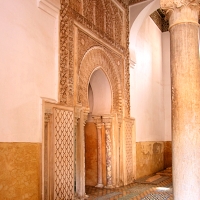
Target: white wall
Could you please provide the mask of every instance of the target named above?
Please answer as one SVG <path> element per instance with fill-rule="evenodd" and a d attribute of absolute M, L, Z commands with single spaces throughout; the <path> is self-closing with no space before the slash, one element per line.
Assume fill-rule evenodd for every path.
<path fill-rule="evenodd" d="M 171 141 L 172 137 L 171 136 L 171 88 L 170 63 L 170 36 L 169 32 L 166 32 L 162 33 L 162 44 L 163 48 L 162 48 L 163 66 L 163 77 L 164 95 L 164 101 L 165 119 L 165 141 Z"/>
<path fill-rule="evenodd" d="M 147 17 L 140 29 L 137 36 L 136 41 L 135 51 L 136 55 L 136 64 L 134 68 L 135 69 L 131 69 L 131 116 L 135 118 L 136 122 L 136 141 L 164 141 L 165 137 L 164 109 L 164 101 L 163 82 L 162 59 L 162 33 L 155 24 L 150 17 Z"/>
<path fill-rule="evenodd" d="M 0 142 L 42 142 L 42 112 L 41 97 L 49 98 L 54 100 L 58 100 L 58 34 L 57 30 L 58 20 L 42 10 L 38 8 L 36 0 L 7 0 L 5 1 L 1 1 L 0 8 L 0 28 L 1 26 L 0 35 L 0 89 L 1 93 L 0 102 L 0 111 L 1 115 L 0 126 Z"/>

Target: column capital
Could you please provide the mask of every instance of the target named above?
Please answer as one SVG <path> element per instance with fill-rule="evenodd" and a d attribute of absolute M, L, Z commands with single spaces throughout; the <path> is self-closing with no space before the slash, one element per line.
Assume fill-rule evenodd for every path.
<path fill-rule="evenodd" d="M 94 118 L 94 122 L 96 125 L 97 129 L 101 129 L 102 127 L 102 121 L 101 116 L 92 116 L 93 120 Z"/>
<path fill-rule="evenodd" d="M 98 116 L 94 115 L 92 117 L 94 121 L 95 124 L 100 123 L 102 122 L 101 117 L 102 116 Z"/>
<path fill-rule="evenodd" d="M 50 121 L 52 114 L 53 113 L 45 113 L 44 118 L 45 122 L 50 122 Z"/>
<path fill-rule="evenodd" d="M 160 0 L 161 9 L 165 10 L 166 12 L 166 18 L 170 19 L 169 20 L 169 29 L 175 25 L 183 23 L 192 23 L 197 25 L 198 27 L 199 11 L 199 5 L 200 1 L 198 0 Z"/>
<path fill-rule="evenodd" d="M 111 115 L 104 115 L 106 116 L 102 116 L 102 120 L 105 125 L 106 130 L 107 129 L 111 128 L 112 120 L 112 119 Z"/>
<path fill-rule="evenodd" d="M 89 108 L 84 108 L 83 111 L 83 118 L 84 124 L 85 126 L 88 116 L 88 114 L 90 110 Z"/>
<path fill-rule="evenodd" d="M 199 6 L 200 1 L 198 0 L 160 0 L 160 3 L 161 9 L 166 10 L 170 10 L 168 9 L 172 10 L 176 8 L 179 8 L 184 6 L 188 6 L 192 7 L 195 6 L 193 7 Z"/>

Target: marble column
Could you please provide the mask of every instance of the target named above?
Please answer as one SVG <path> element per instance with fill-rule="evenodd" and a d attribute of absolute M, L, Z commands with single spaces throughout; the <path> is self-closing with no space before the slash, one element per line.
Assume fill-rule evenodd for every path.
<path fill-rule="evenodd" d="M 106 148 L 106 175 L 107 185 L 104 187 L 109 188 L 113 188 L 112 179 L 112 157 L 111 144 L 112 146 L 111 141 L 111 117 L 109 116 L 103 116 L 103 122 L 105 126 Z"/>
<path fill-rule="evenodd" d="M 102 178 L 102 127 L 101 116 L 95 117 L 97 116 L 93 117 L 94 121 L 95 125 L 96 123 L 97 132 L 98 144 L 97 142 L 98 146 L 98 158 L 97 162 L 98 168 L 98 182 L 96 186 L 95 187 L 103 188 L 101 187 L 103 187 Z"/>
<path fill-rule="evenodd" d="M 200 75 L 199 56 L 198 33 L 199 26 L 198 22 L 199 12 L 199 1 L 195 0 L 176 0 L 172 1 L 166 0 L 161 0 L 161 8 L 167 11 L 169 22 L 171 57 L 171 72 L 172 94 L 172 139 L 173 165 L 172 163 L 173 171 L 173 191 L 175 200 L 181 200 L 185 199 L 200 200 Z"/>
<path fill-rule="evenodd" d="M 77 130 L 76 137 L 76 192 L 79 198 L 83 198 L 87 197 L 85 193 L 85 138 L 84 129 L 89 111 L 90 110 L 82 107 L 79 108 L 78 107 L 76 112 L 79 114 L 75 114 L 79 117 L 74 116 L 77 118 L 78 118 L 78 122 L 76 130 Z"/>

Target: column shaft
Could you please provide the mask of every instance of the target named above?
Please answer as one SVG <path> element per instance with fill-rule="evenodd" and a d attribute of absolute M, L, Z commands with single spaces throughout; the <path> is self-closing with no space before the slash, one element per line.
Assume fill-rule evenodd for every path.
<path fill-rule="evenodd" d="M 113 119 L 109 116 L 103 116 L 103 121 L 105 125 L 105 129 L 106 149 L 106 170 L 107 186 L 105 187 L 109 188 L 113 188 L 112 177 L 112 153 L 111 146 L 112 148 L 111 137 L 111 119 Z"/>
<path fill-rule="evenodd" d="M 101 124 L 97 124 L 98 144 L 98 161 L 97 159 L 98 167 L 98 184 L 95 186 L 98 187 L 102 188 L 103 187 L 102 178 L 102 131 L 101 133 L 102 129 L 102 124 L 100 123 Z"/>
<path fill-rule="evenodd" d="M 173 163 L 173 182 L 174 200 L 180 200 L 186 199 L 199 200 L 200 198 L 200 149 L 199 151 L 200 145 L 200 76 L 198 34 L 198 10 L 185 5 L 183 7 L 175 9 L 172 13 L 169 21 L 171 26 L 170 30 L 171 58 L 171 70 L 172 92 L 172 141 Z M 190 18 L 192 15 L 192 21 Z"/>

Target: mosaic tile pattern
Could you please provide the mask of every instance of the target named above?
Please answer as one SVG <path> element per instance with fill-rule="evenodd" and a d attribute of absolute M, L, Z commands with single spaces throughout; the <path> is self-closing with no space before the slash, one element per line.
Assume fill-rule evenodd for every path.
<path fill-rule="evenodd" d="M 172 185 L 172 177 L 168 177 L 167 179 L 164 179 L 157 184 L 153 184 L 149 183 L 150 184 L 138 183 L 133 183 L 123 187 L 111 189 L 100 188 L 96 188 L 91 186 L 86 186 L 86 192 L 89 197 L 88 200 L 105 200 L 103 199 L 110 200 L 173 200 Z M 156 175 L 152 175 L 152 177 L 154 176 Z"/>
<path fill-rule="evenodd" d="M 109 194 L 108 194 L 101 197 L 98 197 L 94 200 L 106 200 L 112 197 L 116 196 L 123 193 L 119 192 L 114 192 Z"/>
<path fill-rule="evenodd" d="M 153 200 L 151 199 L 156 200 L 166 200 L 171 196 L 168 194 L 159 193 L 157 194 L 150 194 L 140 200 Z"/>
<path fill-rule="evenodd" d="M 161 177 L 151 182 L 148 183 L 152 184 L 155 184 L 156 185 L 164 181 L 165 180 L 169 179 L 171 177 L 165 176 L 161 176 Z M 147 181 L 150 176 L 143 178 L 135 181 L 138 183 L 147 183 L 149 182 Z"/>

